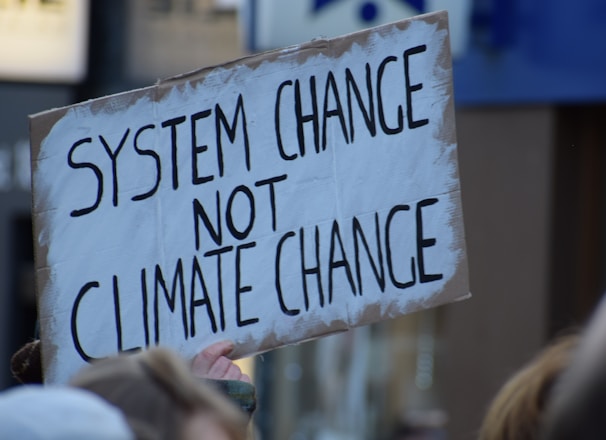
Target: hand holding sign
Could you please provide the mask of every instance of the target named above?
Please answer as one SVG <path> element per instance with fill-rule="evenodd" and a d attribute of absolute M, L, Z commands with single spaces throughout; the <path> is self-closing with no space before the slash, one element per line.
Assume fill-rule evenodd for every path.
<path fill-rule="evenodd" d="M 63 383 L 86 362 L 122 352 L 166 344 L 193 361 L 198 374 L 235 378 L 242 373 L 227 359 L 242 357 L 468 297 L 467 268 L 458 172 L 447 14 L 430 14 L 330 40 L 319 40 L 163 81 L 154 86 L 35 115 L 31 122 L 32 170 L 37 286 L 46 381 Z M 210 347 L 198 355 L 199 346 Z"/>
<path fill-rule="evenodd" d="M 194 359 L 192 365 L 192 373 L 199 378 L 225 380 L 236 380 L 251 383 L 250 377 L 246 374 L 242 373 L 240 367 L 227 357 L 234 349 L 234 344 L 230 341 L 220 341 L 207 347 L 198 354 Z"/>

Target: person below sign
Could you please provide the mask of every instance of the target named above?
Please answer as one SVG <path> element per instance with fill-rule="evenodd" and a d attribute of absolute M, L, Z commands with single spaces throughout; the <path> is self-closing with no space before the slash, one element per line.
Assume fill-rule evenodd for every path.
<path fill-rule="evenodd" d="M 190 423 L 185 424 L 189 436 L 201 432 L 205 429 L 222 429 L 229 437 L 217 437 L 231 440 L 244 438 L 242 433 L 246 428 L 246 419 L 250 418 L 256 406 L 255 389 L 249 376 L 227 357 L 235 349 L 232 341 L 219 341 L 205 348 L 192 361 L 190 374 L 182 360 L 176 355 L 164 349 L 155 348 L 147 352 L 113 357 L 86 367 L 73 377 L 70 385 L 96 393 L 121 410 L 138 438 L 151 439 L 182 438 L 175 434 L 171 421 L 185 417 Z M 23 346 L 11 359 L 11 369 L 14 376 L 22 384 L 42 383 L 40 360 L 40 340 Z M 221 395 L 225 395 L 244 411 L 234 411 Z M 163 391 L 164 386 L 174 391 L 171 397 Z M 161 408 L 163 402 L 171 407 L 171 411 Z M 213 416 L 206 419 L 199 410 L 204 410 L 206 415 Z M 154 402 L 146 406 L 141 402 Z"/>
<path fill-rule="evenodd" d="M 245 440 L 248 420 L 245 414 L 223 396 L 206 384 L 197 382 L 183 361 L 173 352 L 165 348 L 156 347 L 149 350 L 131 355 L 116 356 L 104 359 L 84 368 L 72 378 L 70 385 L 93 392 L 120 409 L 137 437 L 141 439 L 176 440 L 195 440 L 199 439 L 228 440 Z M 206 362 L 214 355 L 208 354 L 196 359 L 196 367 L 208 366 L 208 374 L 212 371 L 214 375 L 237 376 L 237 370 L 228 363 L 226 371 L 216 362 L 214 367 Z"/>
<path fill-rule="evenodd" d="M 572 333 L 561 335 L 511 378 L 501 389 L 494 399 L 485 417 L 479 433 L 479 440 L 585 440 L 606 438 L 606 423 L 604 417 L 606 405 L 606 359 L 603 348 L 606 341 L 606 297 L 604 297 L 584 329 L 579 333 L 577 329 L 573 329 Z"/>

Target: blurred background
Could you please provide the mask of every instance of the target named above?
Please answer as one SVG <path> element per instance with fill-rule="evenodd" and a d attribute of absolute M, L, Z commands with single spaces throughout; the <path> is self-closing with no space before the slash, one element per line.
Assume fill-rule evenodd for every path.
<path fill-rule="evenodd" d="M 491 398 L 504 381 L 556 334 L 583 324 L 606 288 L 606 3 L 602 0 L 374 0 L 0 0 L 0 389 L 14 385 L 8 361 L 16 349 L 34 337 L 36 316 L 31 220 L 28 114 L 152 84 L 159 78 L 227 61 L 251 53 L 301 42 L 317 37 L 341 34 L 445 7 L 450 13 L 459 155 L 472 299 L 300 345 L 280 349 L 243 362 L 253 375 L 260 403 L 255 418 L 259 440 L 338 440 L 473 439 Z"/>

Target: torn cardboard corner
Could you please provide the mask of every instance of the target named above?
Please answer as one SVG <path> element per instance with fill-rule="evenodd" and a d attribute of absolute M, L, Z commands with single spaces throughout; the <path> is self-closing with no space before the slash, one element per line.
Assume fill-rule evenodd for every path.
<path fill-rule="evenodd" d="M 334 39 L 266 53 L 167 80 L 153 86 L 31 116 L 34 233 L 37 289 L 42 338 L 45 376 L 48 382 L 67 382 L 72 374 L 88 362 L 124 351 L 165 344 L 190 358 L 211 342 L 233 339 L 241 357 L 466 298 L 469 292 L 455 131 L 451 67 L 446 14 L 438 12 Z"/>

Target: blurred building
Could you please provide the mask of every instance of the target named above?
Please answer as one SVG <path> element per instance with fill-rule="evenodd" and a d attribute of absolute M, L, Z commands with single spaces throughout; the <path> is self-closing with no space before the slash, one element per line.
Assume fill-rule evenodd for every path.
<path fill-rule="evenodd" d="M 606 2 L 595 0 L 572 3 L 561 0 L 473 0 L 464 21 L 467 33 L 453 65 L 459 153 L 472 299 L 316 341 L 268 353 L 255 359 L 255 378 L 261 403 L 255 420 L 263 440 L 348 440 L 369 439 L 404 440 L 416 429 L 431 439 L 473 439 L 488 403 L 505 379 L 532 357 L 547 340 L 561 330 L 584 322 L 606 287 Z M 10 354 L 35 334 L 36 317 L 29 184 L 28 114 L 150 84 L 162 77 L 233 59 L 262 48 L 250 29 L 269 0 L 245 0 L 242 16 L 228 0 L 91 0 L 85 16 L 88 29 L 77 38 L 86 40 L 83 72 L 77 69 L 52 75 L 8 73 L 9 56 L 0 57 L 0 357 L 5 366 L 0 374 L 0 388 L 14 385 L 8 370 Z M 31 33 L 51 40 L 64 30 L 56 20 L 79 0 L 0 0 L 0 46 L 25 44 Z M 307 4 L 317 19 L 344 7 L 370 27 L 383 11 L 405 7 L 423 13 L 432 1 L 290 1 Z M 8 20 L 39 20 L 26 31 Z"/>

